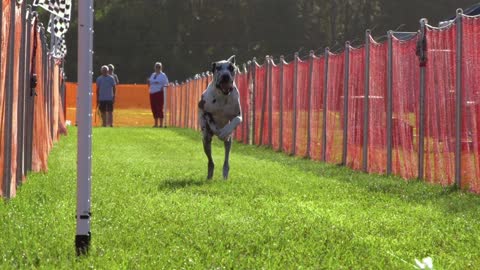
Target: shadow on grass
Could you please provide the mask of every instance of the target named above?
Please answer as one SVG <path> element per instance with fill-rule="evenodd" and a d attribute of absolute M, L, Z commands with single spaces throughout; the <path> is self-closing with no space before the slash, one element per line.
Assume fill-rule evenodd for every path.
<path fill-rule="evenodd" d="M 197 187 L 207 185 L 210 183 L 206 180 L 192 179 L 169 179 L 164 181 L 158 185 L 158 189 L 159 191 L 163 191 L 167 190 L 174 191 L 180 189 L 182 189 L 192 187 Z"/>
<path fill-rule="evenodd" d="M 469 214 L 476 215 L 480 214 L 480 196 L 467 192 L 461 190 L 453 186 L 444 187 L 438 184 L 427 183 L 422 180 L 405 180 L 397 176 L 390 176 L 370 174 L 353 170 L 347 167 L 332 164 L 328 164 L 310 160 L 305 158 L 294 157 L 281 152 L 277 152 L 267 147 L 261 146 L 261 147 L 243 144 L 239 142 L 234 143 L 235 154 L 241 156 L 247 156 L 259 160 L 265 160 L 276 163 L 302 171 L 312 173 L 320 177 L 327 178 L 345 183 L 361 189 L 375 196 L 383 194 L 387 194 L 392 197 L 397 198 L 411 204 L 432 205 L 448 214 Z M 187 129 L 172 129 L 178 135 L 201 143 L 200 134 Z M 219 147 L 223 146 L 217 138 L 213 144 Z"/>

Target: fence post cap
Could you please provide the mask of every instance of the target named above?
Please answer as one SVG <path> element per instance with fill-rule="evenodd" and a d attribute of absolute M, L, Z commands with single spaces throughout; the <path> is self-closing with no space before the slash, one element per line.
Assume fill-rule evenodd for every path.
<path fill-rule="evenodd" d="M 421 18 L 420 20 L 420 24 L 423 26 L 427 24 L 428 22 L 429 21 L 425 18 Z"/>
<path fill-rule="evenodd" d="M 458 8 L 456 11 L 457 16 L 460 15 L 460 16 L 463 15 L 463 9 L 462 8 Z"/>

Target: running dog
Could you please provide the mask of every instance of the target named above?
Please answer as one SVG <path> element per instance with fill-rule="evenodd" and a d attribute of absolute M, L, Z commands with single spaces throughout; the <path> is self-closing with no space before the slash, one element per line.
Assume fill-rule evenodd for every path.
<path fill-rule="evenodd" d="M 229 158 L 232 142 L 232 133 L 235 129 L 242 121 L 242 113 L 240 103 L 239 92 L 234 82 L 237 69 L 235 65 L 235 56 L 231 56 L 228 60 L 224 60 L 212 63 L 213 80 L 202 94 L 201 99 L 198 105 L 199 109 L 199 118 L 203 139 L 203 145 L 204 151 L 208 159 L 208 170 L 207 179 L 212 179 L 214 172 L 214 164 L 212 156 L 211 145 L 213 136 L 216 135 L 220 140 L 224 141 L 225 157 L 223 168 L 223 178 L 227 181 L 229 173 Z"/>

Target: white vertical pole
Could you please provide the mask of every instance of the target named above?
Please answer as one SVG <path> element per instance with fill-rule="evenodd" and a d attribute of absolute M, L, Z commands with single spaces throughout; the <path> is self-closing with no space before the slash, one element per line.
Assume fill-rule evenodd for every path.
<path fill-rule="evenodd" d="M 77 218 L 76 237 L 75 242 L 77 255 L 87 255 L 91 237 L 90 230 L 91 185 L 92 157 L 92 73 L 93 35 L 93 0 L 78 0 L 78 89 L 77 93 L 78 105 L 78 146 L 77 169 Z"/>

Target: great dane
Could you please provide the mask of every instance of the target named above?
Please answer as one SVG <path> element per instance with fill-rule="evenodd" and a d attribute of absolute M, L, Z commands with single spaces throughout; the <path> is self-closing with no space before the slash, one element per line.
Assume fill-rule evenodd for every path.
<path fill-rule="evenodd" d="M 203 139 L 203 145 L 204 151 L 208 159 L 208 170 L 207 179 L 212 179 L 214 172 L 214 162 L 212 156 L 211 144 L 213 136 L 216 135 L 220 140 L 224 141 L 225 155 L 223 170 L 223 178 L 227 181 L 229 173 L 229 158 L 232 142 L 232 133 L 235 129 L 242 121 L 242 113 L 240 103 L 239 92 L 234 82 L 237 69 L 235 65 L 235 56 L 231 56 L 228 60 L 224 60 L 212 63 L 212 67 L 213 79 L 206 89 L 202 94 L 201 99 L 198 105 L 199 109 L 199 118 Z"/>

